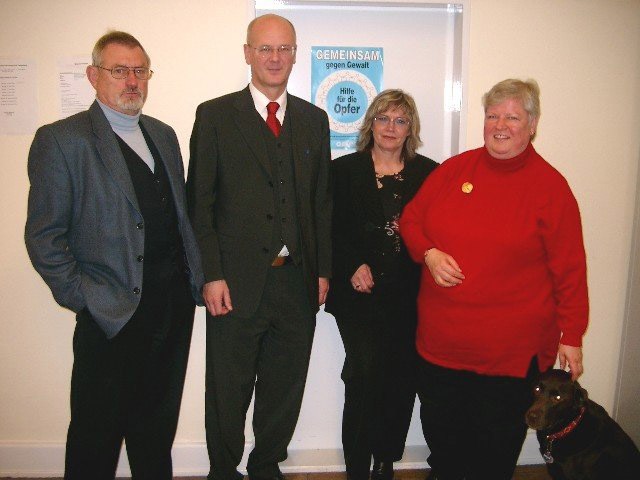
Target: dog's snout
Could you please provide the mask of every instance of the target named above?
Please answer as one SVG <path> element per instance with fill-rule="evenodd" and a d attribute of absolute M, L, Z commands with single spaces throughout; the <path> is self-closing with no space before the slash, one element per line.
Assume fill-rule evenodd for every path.
<path fill-rule="evenodd" d="M 525 415 L 525 421 L 528 426 L 533 429 L 539 429 L 540 421 L 542 417 L 542 411 L 534 406 L 527 411 Z"/>

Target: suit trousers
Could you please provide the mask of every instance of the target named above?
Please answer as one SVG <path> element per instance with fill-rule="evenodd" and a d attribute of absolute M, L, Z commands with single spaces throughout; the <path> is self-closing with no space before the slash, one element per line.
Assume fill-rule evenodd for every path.
<path fill-rule="evenodd" d="M 342 440 L 347 473 L 354 480 L 368 480 L 372 455 L 377 461 L 390 462 L 400 460 L 403 454 L 416 396 L 416 372 L 418 357 L 415 348 L 416 311 L 415 302 L 400 285 L 386 285 L 382 287 L 375 286 L 368 309 L 350 314 L 336 314 L 336 320 L 345 350 L 345 361 L 341 377 L 345 385 L 345 399 L 342 423 Z"/>
<path fill-rule="evenodd" d="M 422 359 L 419 366 L 419 382 L 418 391 L 421 403 L 421 418 L 424 436 L 431 453 L 427 462 L 442 480 L 511 480 L 527 431 L 524 416 L 533 399 L 533 385 L 538 374 L 537 358 L 533 357 L 526 378 L 481 375 L 470 371 L 455 370 L 435 365 Z"/>
<path fill-rule="evenodd" d="M 207 316 L 206 404 L 205 413 L 206 434 L 210 463 L 209 480 L 234 480 L 242 477 L 237 468 L 242 458 L 245 445 L 245 422 L 252 395 L 255 391 L 253 419 L 254 447 L 249 456 L 247 470 L 251 478 L 272 478 L 279 474 L 278 463 L 287 459 L 287 447 L 293 435 L 301 406 L 315 327 L 315 308 L 311 308 L 301 267 L 291 263 L 278 267 L 269 267 L 267 279 L 258 309 L 251 318 L 239 318 L 231 312 L 223 316 Z"/>
<path fill-rule="evenodd" d="M 131 319 L 115 337 L 109 341 L 86 309 L 78 314 L 73 343 L 74 361 L 71 384 L 71 421 L 68 430 L 65 469 L 65 480 L 109 480 L 114 478 L 123 439 L 125 440 L 133 480 L 168 480 L 172 478 L 171 450 L 177 426 L 191 337 L 195 305 L 191 295 L 189 283 L 184 274 L 176 272 L 161 286 L 145 281 L 139 306 Z"/>

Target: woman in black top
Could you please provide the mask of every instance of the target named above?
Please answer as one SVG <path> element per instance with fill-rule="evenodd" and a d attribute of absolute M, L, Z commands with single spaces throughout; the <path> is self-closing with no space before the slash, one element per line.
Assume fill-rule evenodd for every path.
<path fill-rule="evenodd" d="M 358 152 L 336 159 L 332 164 L 334 184 L 333 242 L 333 278 L 325 309 L 334 315 L 342 338 L 346 354 L 342 376 L 345 386 L 342 438 L 347 473 L 350 480 L 368 480 L 372 455 L 374 460 L 372 480 L 391 480 L 393 476 L 393 462 L 401 459 L 415 401 L 415 360 L 416 299 L 419 286 L 420 266 L 410 260 L 398 232 L 398 220 L 404 206 L 414 195 L 428 174 L 436 167 L 438 163 L 414 152 L 421 144 L 419 119 L 413 98 L 401 90 L 384 90 L 373 100 L 366 113 L 357 144 Z"/>

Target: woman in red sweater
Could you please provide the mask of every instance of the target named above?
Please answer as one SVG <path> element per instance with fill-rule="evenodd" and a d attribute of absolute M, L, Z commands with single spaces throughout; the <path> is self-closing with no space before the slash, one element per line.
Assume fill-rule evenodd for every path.
<path fill-rule="evenodd" d="M 418 324 L 416 346 L 421 357 L 419 394 L 424 435 L 430 450 L 431 480 L 511 479 L 526 433 L 525 412 L 531 401 L 531 383 L 538 373 L 552 367 L 558 356 L 561 369 L 568 366 L 575 380 L 582 374 L 582 338 L 587 327 L 588 305 L 585 258 L 579 209 L 565 178 L 537 153 L 531 143 L 540 116 L 538 83 L 509 79 L 496 84 L 482 99 L 485 111 L 484 146 L 450 158 L 430 175 L 412 201 L 406 207 L 400 221 L 400 232 L 412 258 L 424 265 L 418 299 Z"/>

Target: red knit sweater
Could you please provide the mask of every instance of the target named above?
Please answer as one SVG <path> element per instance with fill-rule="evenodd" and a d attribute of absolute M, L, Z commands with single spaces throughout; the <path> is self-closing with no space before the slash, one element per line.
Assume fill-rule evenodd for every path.
<path fill-rule="evenodd" d="M 413 259 L 423 264 L 421 286 L 418 302 L 419 321 L 416 344 L 419 354 L 428 361 L 448 368 L 468 370 L 483 374 L 524 377 L 532 355 L 538 355 L 540 369 L 546 369 L 555 363 L 560 336 L 565 345 L 581 346 L 588 319 L 588 303 L 585 256 L 579 210 L 575 199 L 565 179 L 536 152 L 530 143 L 523 153 L 510 160 L 493 159 L 484 147 L 448 159 L 430 175 L 412 201 L 406 206 L 400 221 L 400 232 Z M 448 288 L 438 287 L 424 263 L 424 252 L 432 246 L 452 255 L 466 277 L 459 286 Z M 474 185 L 471 193 L 463 193 L 462 186 L 466 181 Z"/>

